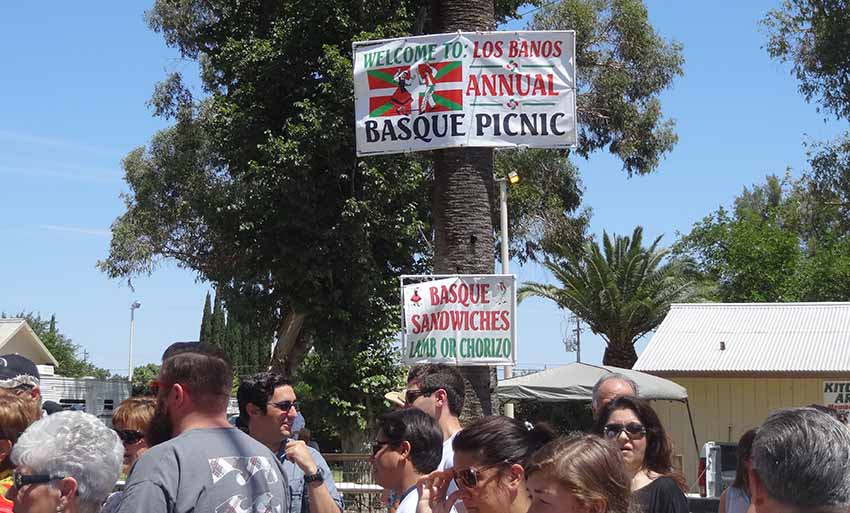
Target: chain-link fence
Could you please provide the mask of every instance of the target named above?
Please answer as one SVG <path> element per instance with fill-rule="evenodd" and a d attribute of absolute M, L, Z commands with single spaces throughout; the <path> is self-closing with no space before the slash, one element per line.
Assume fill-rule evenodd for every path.
<path fill-rule="evenodd" d="M 371 466 L 369 462 L 370 454 L 334 453 L 323 454 L 331 470 L 334 481 L 338 489 L 343 495 L 346 513 L 386 513 L 387 507 L 382 500 L 383 489 L 373 481 Z"/>

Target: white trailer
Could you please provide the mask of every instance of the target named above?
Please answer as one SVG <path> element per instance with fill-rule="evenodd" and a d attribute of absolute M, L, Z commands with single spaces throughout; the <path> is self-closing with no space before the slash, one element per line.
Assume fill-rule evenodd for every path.
<path fill-rule="evenodd" d="M 93 378 L 74 378 L 55 375 L 52 365 L 38 365 L 40 376 L 40 387 L 43 401 L 54 401 L 62 405 L 64 409 L 70 409 L 82 411 L 92 414 L 102 419 L 106 424 L 111 426 L 111 417 L 114 410 L 122 401 L 130 396 L 131 390 L 131 384 L 123 379 L 100 380 Z"/>

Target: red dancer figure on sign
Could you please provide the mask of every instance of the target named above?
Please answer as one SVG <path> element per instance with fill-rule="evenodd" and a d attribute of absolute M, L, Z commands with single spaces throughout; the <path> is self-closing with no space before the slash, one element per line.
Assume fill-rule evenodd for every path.
<path fill-rule="evenodd" d="M 406 90 L 407 82 L 411 79 L 411 75 L 409 69 L 403 69 L 394 74 L 394 80 L 399 84 L 397 88 L 390 98 L 390 101 L 396 106 L 395 110 L 397 114 L 404 115 L 411 115 L 411 110 L 412 98 L 410 93 Z"/>

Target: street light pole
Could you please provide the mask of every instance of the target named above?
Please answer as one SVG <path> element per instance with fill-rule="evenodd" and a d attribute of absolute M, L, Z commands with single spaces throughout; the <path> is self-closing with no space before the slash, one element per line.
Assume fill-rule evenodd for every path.
<path fill-rule="evenodd" d="M 131 315 L 130 320 L 130 333 L 129 344 L 128 367 L 128 380 L 132 385 L 133 373 L 134 370 L 133 365 L 133 350 L 134 328 L 134 313 L 136 309 L 140 308 L 141 303 L 134 301 L 130 306 L 130 311 Z"/>
<path fill-rule="evenodd" d="M 495 179 L 499 185 L 500 213 L 501 258 L 502 274 L 509 274 L 508 222 L 507 199 L 507 192 L 508 178 Z M 510 402 L 504 405 L 505 416 L 509 418 L 514 418 L 514 405 Z M 504 368 L 504 378 L 507 379 L 513 377 L 513 365 L 506 365 Z"/>

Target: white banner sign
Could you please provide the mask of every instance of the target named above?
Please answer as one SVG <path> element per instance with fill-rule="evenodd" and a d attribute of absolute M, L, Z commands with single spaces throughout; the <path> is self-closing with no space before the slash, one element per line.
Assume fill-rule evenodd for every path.
<path fill-rule="evenodd" d="M 403 335 L 402 340 L 403 360 L 406 364 L 427 363 L 444 363 L 462 365 L 511 365 L 515 362 L 516 332 L 516 302 L 515 277 L 511 275 L 468 275 L 436 279 L 430 276 L 402 277 L 403 317 Z"/>
<path fill-rule="evenodd" d="M 354 75 L 357 152 L 358 156 L 467 146 L 498 147 L 569 147 L 577 144 L 575 61 L 575 33 L 571 31 L 523 31 L 443 34 L 354 43 Z"/>
<path fill-rule="evenodd" d="M 850 381 L 823 381 L 823 405 L 838 410 L 850 410 Z"/>

